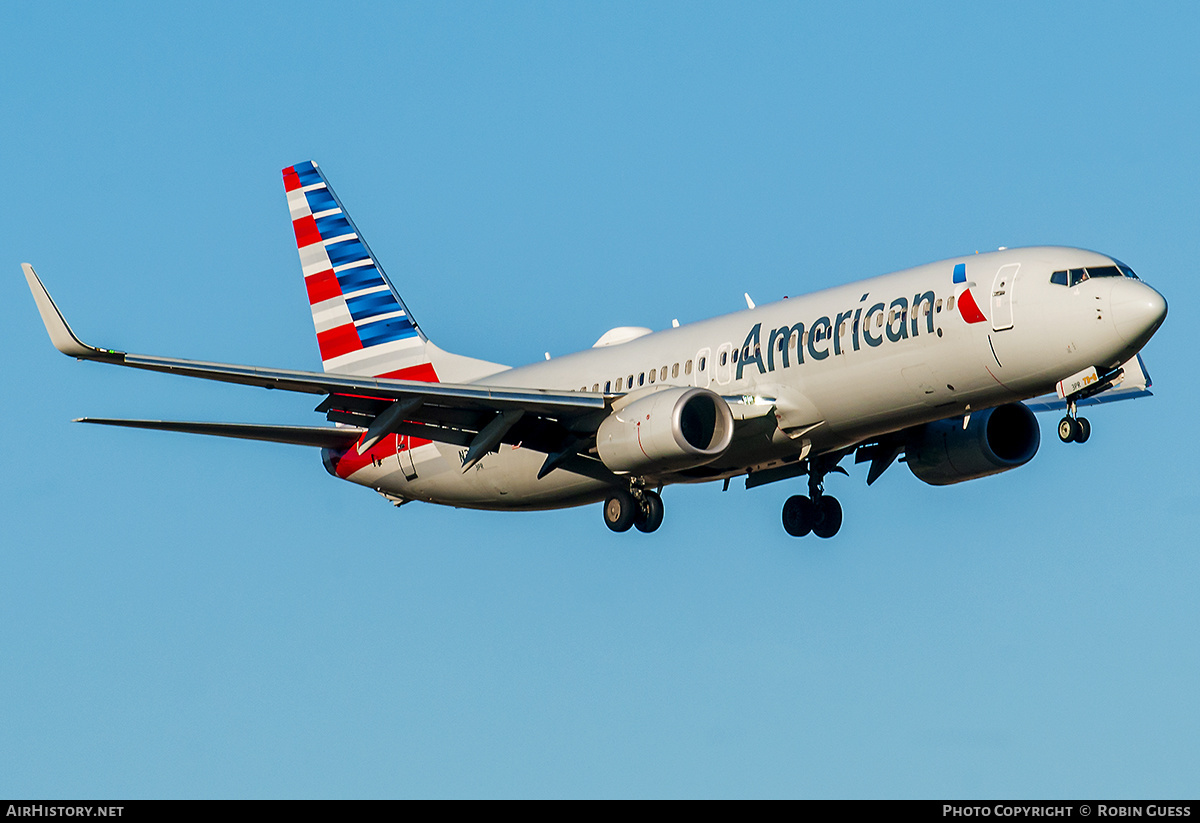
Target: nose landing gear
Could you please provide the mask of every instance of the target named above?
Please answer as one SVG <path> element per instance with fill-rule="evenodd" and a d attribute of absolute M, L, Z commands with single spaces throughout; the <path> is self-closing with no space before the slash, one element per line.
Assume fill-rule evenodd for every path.
<path fill-rule="evenodd" d="M 782 513 L 782 520 L 785 531 L 791 536 L 802 537 L 810 533 L 822 538 L 832 538 L 840 529 L 843 518 L 842 509 L 838 500 L 823 493 L 823 480 L 826 473 L 833 470 L 844 471 L 835 466 L 825 469 L 809 466 L 809 496 L 799 495 L 791 497 L 785 502 Z"/>
<path fill-rule="evenodd" d="M 1077 410 L 1075 401 L 1068 401 L 1067 414 L 1060 422 L 1058 428 L 1058 433 L 1061 441 L 1065 443 L 1073 442 L 1084 443 L 1089 439 L 1091 429 L 1089 421 L 1085 418 L 1077 416 Z"/>

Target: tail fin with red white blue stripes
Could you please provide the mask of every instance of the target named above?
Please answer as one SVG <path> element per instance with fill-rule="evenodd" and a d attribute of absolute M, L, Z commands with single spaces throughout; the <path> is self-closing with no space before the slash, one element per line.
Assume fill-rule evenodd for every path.
<path fill-rule="evenodd" d="M 330 372 L 433 382 L 439 379 L 430 357 L 435 349 L 419 328 L 315 162 L 307 161 L 282 170 L 286 193 L 324 370 Z"/>

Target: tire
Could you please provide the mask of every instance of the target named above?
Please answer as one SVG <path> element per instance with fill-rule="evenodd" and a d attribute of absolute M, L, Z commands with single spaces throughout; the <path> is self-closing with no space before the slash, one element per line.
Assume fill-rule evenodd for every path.
<path fill-rule="evenodd" d="M 1069 417 L 1063 417 L 1058 426 L 1058 434 L 1062 442 L 1067 443 L 1073 442 L 1076 438 L 1077 430 L 1076 422 Z"/>
<path fill-rule="evenodd" d="M 842 508 L 836 498 L 828 496 L 822 496 L 817 506 L 817 518 L 812 528 L 813 534 L 821 538 L 831 538 L 837 534 L 842 524 L 843 517 Z"/>
<path fill-rule="evenodd" d="M 1075 442 L 1080 443 L 1085 443 L 1090 437 L 1091 429 L 1089 421 L 1085 418 L 1080 417 L 1076 419 L 1076 425 L 1077 429 L 1075 437 Z"/>
<path fill-rule="evenodd" d="M 664 516 L 664 506 L 660 494 L 648 490 L 644 495 L 643 506 L 638 508 L 634 521 L 634 525 L 640 532 L 651 533 L 655 531 L 661 526 Z"/>
<path fill-rule="evenodd" d="M 812 524 L 814 517 L 814 505 L 808 497 L 803 495 L 798 495 L 789 498 L 784 504 L 782 514 L 783 527 L 788 534 L 794 537 L 805 537 L 812 529 Z"/>
<path fill-rule="evenodd" d="M 609 529 L 615 532 L 624 532 L 630 529 L 634 522 L 638 507 L 630 492 L 619 490 L 612 493 L 605 501 L 603 511 L 604 520 Z"/>

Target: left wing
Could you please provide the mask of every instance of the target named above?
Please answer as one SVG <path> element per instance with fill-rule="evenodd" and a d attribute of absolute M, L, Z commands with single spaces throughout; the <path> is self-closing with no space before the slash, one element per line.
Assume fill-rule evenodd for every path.
<path fill-rule="evenodd" d="M 613 477 L 600 461 L 584 454 L 614 398 L 597 393 L 426 382 L 266 368 L 140 355 L 86 344 L 74 333 L 30 264 L 21 265 L 51 341 L 60 352 L 75 358 L 230 383 L 328 396 L 316 409 L 349 428 L 280 427 L 160 421 L 87 420 L 106 424 L 210 434 L 310 445 L 340 444 L 364 434 L 358 449 L 365 451 L 391 433 L 407 434 L 469 448 L 466 469 L 503 442 L 518 443 L 548 455 L 543 474 L 557 467 L 607 480 Z"/>

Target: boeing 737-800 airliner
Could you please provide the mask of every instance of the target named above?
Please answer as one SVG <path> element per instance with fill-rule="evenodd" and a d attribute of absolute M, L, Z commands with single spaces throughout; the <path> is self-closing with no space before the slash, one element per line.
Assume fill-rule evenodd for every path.
<path fill-rule="evenodd" d="M 1138 355 L 1168 313 L 1165 299 L 1118 260 L 1096 252 L 1064 247 L 1015 248 L 955 258 L 757 307 L 658 332 L 636 327 L 612 328 L 588 350 L 516 368 L 445 352 L 424 334 L 314 162 L 284 168 L 283 179 L 324 371 L 304 372 L 137 355 L 81 343 L 28 263 L 24 272 L 52 342 L 64 354 L 82 359 L 322 396 L 317 409 L 336 425 L 314 427 L 144 420 L 84 419 L 96 423 L 318 446 L 328 473 L 375 490 L 397 505 L 414 500 L 471 508 L 539 510 L 602 502 L 605 522 L 613 531 L 655 531 L 663 520 L 662 486 L 745 477 L 747 488 L 806 475 L 808 494 L 789 497 L 783 508 L 783 527 L 792 535 L 835 535 L 843 519 L 839 502 L 824 492 L 824 479 L 849 455 L 869 464 L 869 484 L 902 455 L 913 473 L 928 484 L 945 485 L 1007 471 L 1031 460 L 1041 441 L 1033 410 L 1066 409 L 1058 430 L 1063 442 L 1086 442 L 1091 426 L 1076 410 L 1081 405 L 1148 394 L 1149 379 Z"/>

